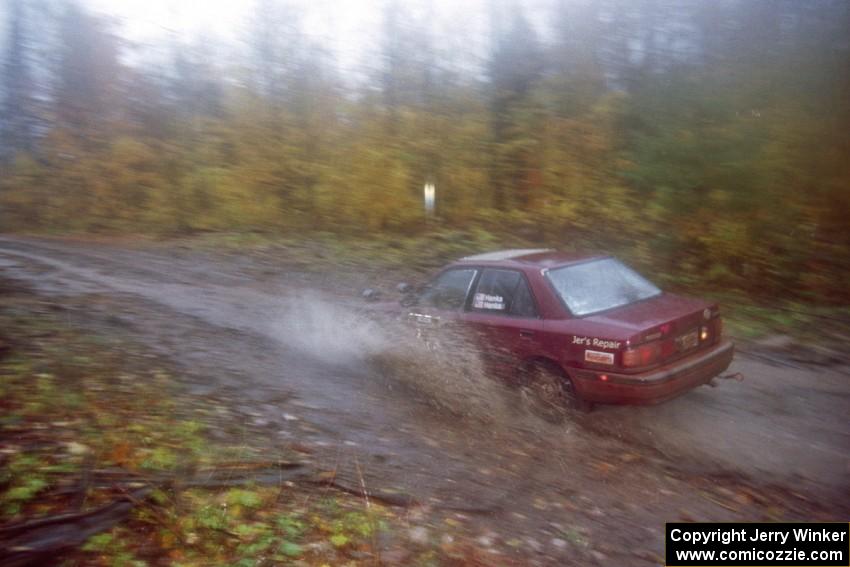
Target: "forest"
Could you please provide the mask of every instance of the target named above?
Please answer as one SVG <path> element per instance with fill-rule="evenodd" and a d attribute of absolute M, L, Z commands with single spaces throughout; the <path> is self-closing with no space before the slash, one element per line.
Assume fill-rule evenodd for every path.
<path fill-rule="evenodd" d="M 844 0 L 488 0 L 472 28 L 439 14 L 431 0 L 388 0 L 381 5 L 373 48 L 355 65 L 341 63 L 337 53 L 311 34 L 306 23 L 320 17 L 307 1 L 259 0 L 245 6 L 249 13 L 235 43 L 172 32 L 156 45 L 140 45 L 124 36 L 120 23 L 77 0 L 4 0 L 0 76 L 0 232 L 180 235 L 226 231 L 305 237 L 318 233 L 387 241 L 446 233 L 458 238 L 487 238 L 616 252 L 649 271 L 677 274 L 762 297 L 778 295 L 819 303 L 847 304 L 850 294 L 850 4 Z M 426 182 L 436 186 L 436 211 L 427 216 L 421 197 Z"/>

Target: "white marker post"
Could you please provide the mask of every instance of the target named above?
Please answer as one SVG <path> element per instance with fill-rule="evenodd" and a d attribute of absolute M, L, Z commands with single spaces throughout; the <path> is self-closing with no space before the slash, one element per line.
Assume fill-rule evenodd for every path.
<path fill-rule="evenodd" d="M 427 216 L 431 216 L 434 214 L 435 206 L 435 196 L 436 192 L 435 185 L 429 182 L 424 185 L 423 193 L 424 203 L 425 212 Z"/>

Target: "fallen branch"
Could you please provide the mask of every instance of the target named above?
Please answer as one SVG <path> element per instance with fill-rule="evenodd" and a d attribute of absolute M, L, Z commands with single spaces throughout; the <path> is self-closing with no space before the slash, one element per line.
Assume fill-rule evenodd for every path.
<path fill-rule="evenodd" d="M 114 501 L 104 506 L 83 513 L 65 514 L 21 523 L 0 528 L 0 567 L 16 567 L 39 563 L 60 553 L 80 546 L 91 536 L 111 528 L 125 520 L 134 506 L 133 500 L 138 501 L 148 497 L 151 487 L 144 487 Z"/>
<path fill-rule="evenodd" d="M 127 518 L 134 507 L 144 505 L 155 489 L 217 488 L 250 485 L 278 486 L 283 481 L 328 487 L 389 506 L 405 508 L 424 504 L 410 494 L 376 489 L 366 494 L 364 481 L 347 483 L 335 475 L 331 478 L 323 478 L 314 470 L 309 469 L 305 463 L 287 462 L 229 464 L 229 468 L 207 470 L 188 478 L 175 474 L 145 475 L 112 469 L 88 471 L 85 485 L 88 489 L 97 488 L 110 489 L 119 493 L 113 502 L 86 512 L 60 514 L 0 527 L 0 567 L 17 567 L 41 563 L 47 558 L 80 546 L 91 536 L 110 529 Z M 429 503 L 433 508 L 475 514 L 488 514 L 497 511 L 500 506 L 460 506 Z M 170 528 L 168 519 L 157 514 L 156 520 Z"/>

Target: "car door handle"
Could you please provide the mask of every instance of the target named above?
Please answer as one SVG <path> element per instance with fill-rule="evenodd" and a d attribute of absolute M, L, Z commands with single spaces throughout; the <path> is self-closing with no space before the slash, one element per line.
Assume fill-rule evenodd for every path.
<path fill-rule="evenodd" d="M 525 329 L 522 329 L 519 331 L 520 337 L 529 338 L 534 336 L 534 331 Z"/>

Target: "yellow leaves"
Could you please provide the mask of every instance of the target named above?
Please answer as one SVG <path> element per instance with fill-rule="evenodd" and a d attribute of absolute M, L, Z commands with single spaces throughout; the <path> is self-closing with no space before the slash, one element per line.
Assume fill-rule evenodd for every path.
<path fill-rule="evenodd" d="M 460 83 L 446 85 L 429 104 L 400 103 L 391 111 L 381 104 L 377 90 L 348 96 L 325 77 L 315 77 L 290 99 L 268 100 L 241 83 L 222 87 L 221 112 L 181 114 L 173 124 L 151 127 L 119 114 L 91 141 L 65 123 L 45 134 L 38 160 L 22 155 L 0 177 L 0 222 L 12 229 L 40 228 L 99 231 L 254 230 L 303 234 L 305 230 L 386 235 L 389 239 L 420 234 L 438 224 L 447 229 L 485 229 L 503 239 L 519 235 L 554 245 L 565 243 L 630 252 L 648 267 L 683 265 L 713 275 L 717 283 L 734 283 L 737 267 L 746 264 L 751 274 L 737 282 L 774 280 L 775 289 L 826 290 L 842 279 L 837 260 L 815 271 L 772 266 L 763 259 L 780 249 L 797 258 L 840 258 L 847 249 L 844 226 L 850 206 L 845 190 L 850 170 L 841 152 L 845 135 L 832 116 L 778 94 L 769 100 L 754 100 L 745 93 L 694 93 L 693 85 L 672 83 L 662 92 L 634 90 L 631 94 L 608 91 L 586 70 L 569 77 L 549 77 L 494 115 L 492 93 Z M 427 180 L 436 183 L 436 220 L 425 220 L 421 189 Z"/>
<path fill-rule="evenodd" d="M 112 448 L 108 457 L 108 460 L 120 466 L 129 465 L 132 452 L 131 444 L 126 441 L 122 441 L 115 444 Z"/>
<path fill-rule="evenodd" d="M 149 168 L 155 167 L 158 157 L 152 148 L 141 141 L 127 136 L 123 136 L 116 139 L 110 146 L 110 155 L 112 163 L 119 171 L 123 169 L 133 169 L 139 171 Z"/>

